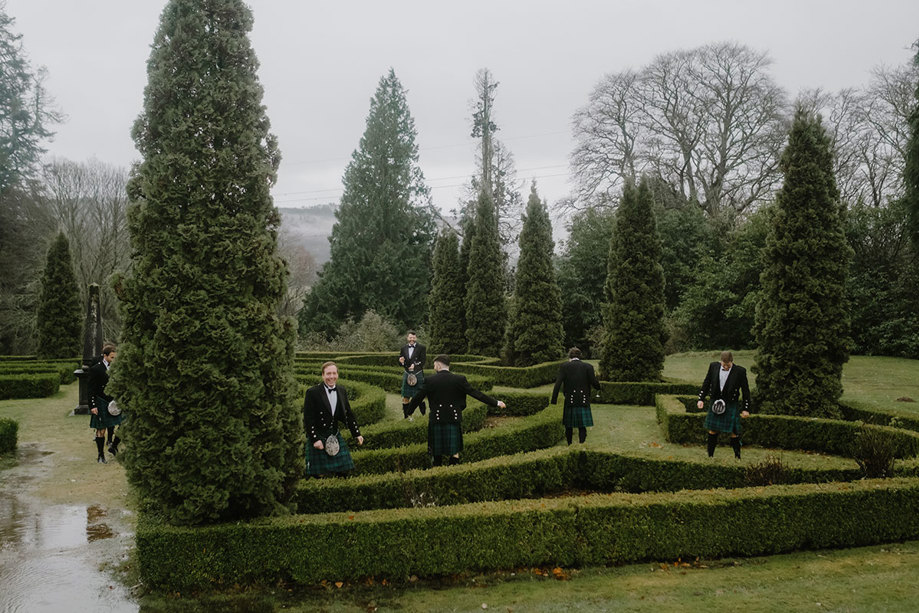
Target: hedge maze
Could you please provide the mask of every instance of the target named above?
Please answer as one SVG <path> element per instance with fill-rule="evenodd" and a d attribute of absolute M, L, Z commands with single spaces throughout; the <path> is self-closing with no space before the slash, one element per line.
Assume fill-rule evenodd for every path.
<path fill-rule="evenodd" d="M 695 410 L 695 385 L 677 382 L 629 384 L 604 383 L 594 418 L 615 419 L 616 412 L 639 404 L 669 443 L 698 446 L 698 454 L 673 455 L 607 448 L 601 439 L 564 447 L 560 407 L 547 404 L 558 363 L 511 369 L 475 356 L 456 356 L 453 369 L 508 403 L 505 412 L 472 402 L 464 414 L 465 447 L 460 465 L 431 468 L 426 451 L 426 418 L 403 421 L 386 399 L 397 396 L 402 372 L 389 354 L 334 355 L 365 437 L 365 446 L 353 452 L 356 473 L 347 479 L 302 480 L 295 493 L 296 514 L 253 521 L 188 528 L 169 526 L 145 515 L 138 524 L 137 549 L 143 577 L 149 585 L 174 591 L 240 584 L 313 583 L 374 577 L 396 579 L 544 565 L 583 566 L 696 557 L 769 554 L 807 548 L 848 547 L 919 537 L 919 418 L 850 405 L 842 409 L 847 420 L 825 420 L 756 414 L 745 420 L 744 445 L 823 453 L 817 463 L 785 466 L 765 484 L 749 462 L 710 461 L 702 445 L 704 414 Z M 867 428 L 879 436 L 897 460 L 895 478 L 868 479 L 851 456 L 852 440 Z M 297 370 L 302 387 L 318 382 L 320 364 L 332 356 L 298 353 Z"/>
<path fill-rule="evenodd" d="M 76 358 L 72 359 L 59 359 L 41 360 L 31 356 L 0 356 L 0 400 L 18 398 L 37 398 L 50 396 L 58 392 L 60 385 L 67 385 L 75 380 L 74 371 L 80 368 L 80 360 Z"/>

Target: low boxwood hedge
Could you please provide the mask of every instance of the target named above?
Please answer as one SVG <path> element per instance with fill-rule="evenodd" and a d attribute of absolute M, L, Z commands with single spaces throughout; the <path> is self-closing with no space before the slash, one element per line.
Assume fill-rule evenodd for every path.
<path fill-rule="evenodd" d="M 494 458 L 475 463 L 380 475 L 362 475 L 347 479 L 306 480 L 299 484 L 295 497 L 300 513 L 317 513 L 428 506 L 443 506 L 483 501 L 541 497 L 576 490 L 599 492 L 621 491 L 634 493 L 672 491 L 687 489 L 735 488 L 750 486 L 746 466 L 713 464 L 700 457 L 698 461 L 684 461 L 597 450 L 555 447 L 534 452 Z M 787 467 L 782 483 L 817 483 L 855 480 L 862 477 L 862 471 L 852 462 L 852 468 L 818 469 Z"/>
<path fill-rule="evenodd" d="M 165 526 L 143 516 L 136 531 L 138 561 L 145 584 L 172 591 L 213 586 L 289 581 L 302 584 L 373 577 L 399 578 L 548 565 L 575 566 L 617 564 L 641 561 L 761 555 L 808 549 L 860 546 L 919 538 L 919 479 L 891 479 L 827 484 L 813 484 L 653 494 L 597 494 L 580 497 L 474 503 L 443 508 L 423 508 L 292 516 L 194 528 Z"/>
<path fill-rule="evenodd" d="M 860 425 L 856 422 L 780 415 L 760 415 L 754 414 L 742 420 L 744 443 L 773 448 L 818 451 L 836 455 L 850 456 L 852 443 Z M 706 433 L 704 429 L 705 412 L 687 412 L 686 403 L 690 401 L 697 402 L 696 398 L 689 399 L 673 396 L 659 395 L 656 399 L 657 418 L 663 429 L 667 440 L 674 443 L 704 444 Z M 866 424 L 866 428 L 877 429 L 890 437 L 896 458 L 910 458 L 919 454 L 919 433 L 891 427 Z"/>
<path fill-rule="evenodd" d="M 464 448 L 461 454 L 462 462 L 473 462 L 499 456 L 537 450 L 552 446 L 564 437 L 560 407 L 550 407 L 530 417 L 520 418 L 493 428 L 486 428 L 464 437 Z M 426 442 L 402 447 L 372 450 L 356 450 L 352 452 L 356 474 L 379 474 L 396 471 L 401 472 L 431 466 Z"/>
<path fill-rule="evenodd" d="M 58 372 L 0 374 L 0 400 L 14 398 L 37 398 L 50 396 L 58 392 L 61 378 Z"/>
<path fill-rule="evenodd" d="M 387 421 L 374 424 L 367 427 L 361 427 L 361 432 L 365 440 L 361 450 L 399 447 L 427 442 L 428 416 L 421 416 L 417 414 L 412 421 L 407 420 Z M 469 433 L 481 430 L 488 414 L 487 407 L 480 403 L 476 402 L 463 411 L 462 420 L 463 433 Z M 350 433 L 344 432 L 342 434 L 350 439 Z"/>
<path fill-rule="evenodd" d="M 496 407 L 488 407 L 488 411 L 490 415 L 499 416 L 525 416 L 532 415 L 544 409 L 549 406 L 550 396 L 547 392 L 538 392 L 522 390 L 507 390 L 503 391 L 493 391 L 492 394 L 495 398 L 505 402 L 507 408 L 503 409 Z"/>
<path fill-rule="evenodd" d="M 60 384 L 65 385 L 74 382 L 76 379 L 74 371 L 80 368 L 80 364 L 71 360 L 57 360 L 53 361 L 23 361 L 0 364 L 0 375 L 17 375 L 24 374 L 57 373 L 60 379 Z"/>
<path fill-rule="evenodd" d="M 15 450 L 17 445 L 18 427 L 18 422 L 9 418 L 0 418 L 0 453 L 7 453 Z"/>
<path fill-rule="evenodd" d="M 476 375 L 487 378 L 494 384 L 518 388 L 530 388 L 554 382 L 557 376 L 561 361 L 548 362 L 528 367 L 512 367 L 489 364 L 453 361 L 451 365 L 451 371 L 467 375 Z"/>
<path fill-rule="evenodd" d="M 350 366 L 339 366 L 339 373 L 341 377 L 354 381 L 361 381 L 379 387 L 388 393 L 401 394 L 402 374 L 401 369 L 384 369 L 368 367 Z M 296 376 L 305 383 L 313 385 L 319 382 L 318 368 L 303 369 L 295 366 Z M 493 386 L 492 381 L 484 377 L 471 375 L 466 377 L 472 387 L 484 392 L 489 392 Z"/>
<path fill-rule="evenodd" d="M 698 392 L 698 386 L 683 382 L 619 382 L 601 381 L 600 398 L 598 402 L 606 404 L 631 405 L 653 406 L 655 395 L 660 394 L 674 395 L 679 394 L 694 394 Z"/>

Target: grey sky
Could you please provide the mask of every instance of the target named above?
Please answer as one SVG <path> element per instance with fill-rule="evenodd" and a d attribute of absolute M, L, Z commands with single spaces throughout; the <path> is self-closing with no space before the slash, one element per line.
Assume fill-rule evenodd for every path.
<path fill-rule="evenodd" d="M 260 72 L 268 113 L 284 154 L 274 198 L 278 206 L 304 206 L 338 200 L 343 171 L 363 132 L 370 99 L 380 78 L 391 65 L 408 91 L 408 102 L 416 121 L 422 166 L 438 207 L 452 209 L 473 167 L 475 144 L 469 135 L 474 73 L 487 66 L 499 82 L 496 104 L 498 136 L 515 156 L 519 179 L 537 178 L 541 195 L 552 203 L 567 194 L 568 155 L 571 150 L 570 118 L 603 74 L 645 64 L 659 53 L 729 39 L 769 53 L 774 61 L 773 75 L 792 95 L 805 86 L 833 90 L 867 83 L 873 66 L 905 64 L 913 55 L 910 46 L 919 36 L 919 1 L 907 0 L 646 1 L 478 1 L 363 1 L 251 0 L 256 24 L 251 38 L 261 63 Z M 129 128 L 140 111 L 146 78 L 145 63 L 165 0 L 6 0 L 6 12 L 14 18 L 32 63 L 48 67 L 47 88 L 68 118 L 48 147 L 50 154 L 80 162 L 94 156 L 107 163 L 127 166 L 137 158 Z"/>

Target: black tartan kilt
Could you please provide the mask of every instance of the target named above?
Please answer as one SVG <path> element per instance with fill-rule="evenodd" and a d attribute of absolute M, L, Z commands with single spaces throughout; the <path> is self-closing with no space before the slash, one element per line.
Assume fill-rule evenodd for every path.
<path fill-rule="evenodd" d="M 108 404 L 106 400 L 100 397 L 96 397 L 95 401 L 95 405 L 98 411 L 98 415 L 91 414 L 91 419 L 90 426 L 92 429 L 101 430 L 121 424 L 124 418 L 124 412 L 116 416 L 112 416 L 108 413 L 106 408 Z"/>
<path fill-rule="evenodd" d="M 401 392 L 402 397 L 407 398 L 413 398 L 421 389 L 424 379 L 423 371 L 418 371 L 414 373 L 416 375 L 417 381 L 415 386 L 409 386 L 407 380 L 410 373 L 407 371 L 403 373 Z"/>
<path fill-rule="evenodd" d="M 591 427 L 594 425 L 592 417 L 592 413 L 590 407 L 571 407 L 565 406 L 563 410 L 563 425 L 567 428 L 574 428 Z"/>
<path fill-rule="evenodd" d="M 704 426 L 706 430 L 727 433 L 741 434 L 741 425 L 738 407 L 738 402 L 727 403 L 724 413 L 717 415 L 711 411 L 711 402 L 709 404 Z"/>
<path fill-rule="evenodd" d="M 317 449 L 308 441 L 306 445 L 307 449 L 307 471 L 309 475 L 316 476 L 324 474 L 350 471 L 355 467 L 346 442 L 339 432 L 335 432 L 339 442 L 340 448 L 339 453 L 334 456 L 329 456 L 324 449 L 322 450 Z M 321 436 L 321 440 L 325 440 L 331 433 L 326 433 L 325 436 Z"/>
<path fill-rule="evenodd" d="M 462 451 L 463 447 L 463 440 L 461 424 L 441 424 L 429 422 L 428 435 L 428 448 L 429 454 L 433 456 L 454 455 Z"/>

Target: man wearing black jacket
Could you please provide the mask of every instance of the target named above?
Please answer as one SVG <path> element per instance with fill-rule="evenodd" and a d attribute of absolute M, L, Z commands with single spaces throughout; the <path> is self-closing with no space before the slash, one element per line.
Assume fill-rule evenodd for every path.
<path fill-rule="evenodd" d="M 564 385 L 564 398 L 563 421 L 568 445 L 572 445 L 573 429 L 578 427 L 579 433 L 579 443 L 585 443 L 587 432 L 587 427 L 593 426 L 590 401 L 591 393 L 591 387 L 601 389 L 592 365 L 581 361 L 581 350 L 575 347 L 569 350 L 569 361 L 561 365 L 553 391 L 551 399 L 552 405 L 556 404 L 560 388 Z"/>
<path fill-rule="evenodd" d="M 741 459 L 741 443 L 740 439 L 741 429 L 740 418 L 749 417 L 750 393 L 746 371 L 743 367 L 733 364 L 733 356 L 731 351 L 722 351 L 719 362 L 711 362 L 698 397 L 697 407 L 701 410 L 705 407 L 704 396 L 709 395 L 711 400 L 705 420 L 705 427 L 708 432 L 707 448 L 709 457 L 713 457 L 717 442 L 719 432 L 730 433 L 730 441 L 736 458 Z M 742 393 L 742 410 L 737 406 Z"/>
<path fill-rule="evenodd" d="M 459 452 L 463 449 L 462 426 L 462 412 L 466 406 L 466 396 L 468 395 L 490 406 L 506 408 L 504 403 L 472 388 L 464 376 L 449 372 L 450 360 L 448 355 L 437 355 L 434 361 L 435 374 L 429 377 L 422 388 L 411 400 L 407 409 L 409 414 L 427 398 L 429 402 L 431 411 L 429 416 L 428 439 L 429 452 L 434 466 L 442 465 L 444 456 L 449 456 L 449 465 L 459 464 Z"/>
<path fill-rule="evenodd" d="M 309 475 L 316 477 L 328 475 L 344 476 L 355 467 L 348 446 L 339 431 L 337 423 L 344 423 L 360 446 L 364 442 L 350 404 L 346 389 L 337 384 L 338 378 L 337 365 L 333 362 L 325 362 L 320 369 L 323 382 L 308 389 L 305 395 L 303 420 L 307 439 L 307 470 Z"/>
<path fill-rule="evenodd" d="M 407 419 L 413 411 L 408 411 L 408 405 L 424 384 L 424 375 L 423 371 L 426 360 L 426 347 L 418 343 L 416 333 L 410 329 L 407 334 L 407 344 L 402 347 L 400 351 L 399 362 L 404 369 L 401 390 L 404 414 Z M 422 402 L 420 406 L 421 414 L 425 415 L 425 406 Z"/>
<path fill-rule="evenodd" d="M 90 408 L 91 418 L 90 427 L 96 431 L 95 441 L 97 448 L 97 463 L 106 463 L 104 452 L 106 430 L 109 430 L 110 438 L 114 432 L 114 427 L 120 424 L 123 419 L 123 415 L 113 416 L 108 413 L 108 405 L 114 398 L 105 391 L 109 378 L 108 371 L 116 356 L 116 346 L 107 342 L 103 347 L 101 359 L 90 367 L 88 375 L 88 404 Z M 120 440 L 117 436 L 110 444 L 109 450 L 113 455 L 117 453 L 117 447 Z"/>

